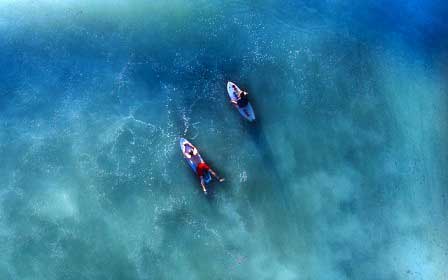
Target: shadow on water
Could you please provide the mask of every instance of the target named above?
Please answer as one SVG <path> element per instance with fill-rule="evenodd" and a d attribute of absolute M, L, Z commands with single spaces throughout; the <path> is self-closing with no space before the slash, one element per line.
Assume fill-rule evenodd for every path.
<path fill-rule="evenodd" d="M 247 123 L 247 131 L 252 141 L 254 142 L 259 153 L 263 174 L 269 174 L 270 178 L 268 181 L 271 186 L 269 190 L 264 193 L 265 199 L 262 201 L 268 201 L 269 206 L 266 214 L 266 218 L 271 226 L 282 230 L 273 232 L 272 241 L 277 246 L 284 248 L 283 252 L 294 252 L 297 248 L 298 244 L 292 245 L 290 242 L 290 236 L 299 236 L 300 231 L 300 227 L 293 217 L 297 216 L 292 205 L 293 201 L 288 198 L 286 181 L 284 177 L 289 175 L 279 169 L 277 163 L 279 158 L 275 156 L 276 152 L 272 147 L 268 140 L 269 134 L 265 131 L 261 125 L 261 120 L 257 119 L 254 123 Z"/>
<path fill-rule="evenodd" d="M 260 124 L 260 120 L 257 119 L 254 123 L 247 123 L 248 131 L 259 152 L 263 160 L 263 166 L 268 170 L 270 174 L 274 176 L 273 180 L 279 184 L 279 185 L 283 185 L 284 182 L 276 164 L 275 165 L 276 161 L 274 157 L 274 152 L 271 147 L 267 139 L 266 133 L 263 129 Z"/>
<path fill-rule="evenodd" d="M 273 191 L 281 201 L 282 205 L 289 214 L 292 214 L 292 209 L 288 200 L 285 188 L 286 184 L 284 178 L 288 174 L 282 174 L 278 167 L 276 163 L 279 159 L 274 157 L 275 153 L 268 140 L 268 136 L 264 130 L 261 125 L 261 120 L 258 118 L 255 122 L 251 123 L 247 123 L 247 130 L 252 140 L 256 145 L 257 149 L 260 153 L 260 157 L 263 163 L 262 165 L 267 174 L 271 175 L 271 180 L 273 183 Z"/>

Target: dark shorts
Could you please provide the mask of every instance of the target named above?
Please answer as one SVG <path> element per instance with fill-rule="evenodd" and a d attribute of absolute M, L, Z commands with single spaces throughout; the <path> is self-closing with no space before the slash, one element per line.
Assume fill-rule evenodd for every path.
<path fill-rule="evenodd" d="M 197 175 L 200 177 L 206 175 L 204 174 L 210 170 L 210 168 L 206 163 L 202 162 L 198 164 L 197 169 Z"/>
<path fill-rule="evenodd" d="M 237 104 L 239 108 L 242 108 L 247 106 L 248 104 L 249 103 L 247 98 L 242 98 L 238 100 L 237 99 Z"/>

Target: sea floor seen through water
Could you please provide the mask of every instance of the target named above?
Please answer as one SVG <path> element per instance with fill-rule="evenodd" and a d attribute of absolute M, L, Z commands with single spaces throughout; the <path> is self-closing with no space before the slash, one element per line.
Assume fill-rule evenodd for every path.
<path fill-rule="evenodd" d="M 0 0 L 0 279 L 314 279 L 416 280 L 448 279 L 448 172 L 447 119 L 448 5 L 445 1 L 370 1 L 253 0 L 249 1 L 159 0 L 112 1 Z M 199 181 L 185 161 L 178 146 L 181 136 L 192 142 L 210 165 L 226 182 L 211 182 L 207 197 L 202 193 Z M 230 104 L 226 88 L 229 80 L 248 92 L 257 121 L 248 123 Z"/>

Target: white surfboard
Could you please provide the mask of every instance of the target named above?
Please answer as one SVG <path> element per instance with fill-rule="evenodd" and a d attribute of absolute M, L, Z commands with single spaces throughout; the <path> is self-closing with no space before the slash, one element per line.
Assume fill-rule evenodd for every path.
<path fill-rule="evenodd" d="M 248 105 L 244 107 L 240 108 L 236 106 L 238 110 L 243 117 L 249 121 L 254 121 L 255 119 L 255 115 L 252 107 L 250 103 L 248 103 Z M 237 85 L 232 82 L 228 81 L 227 86 L 228 95 L 232 101 L 236 101 L 238 98 L 238 93 L 241 91 Z"/>

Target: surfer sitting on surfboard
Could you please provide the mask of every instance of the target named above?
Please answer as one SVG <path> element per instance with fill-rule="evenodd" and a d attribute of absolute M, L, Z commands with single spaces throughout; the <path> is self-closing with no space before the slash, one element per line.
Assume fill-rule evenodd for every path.
<path fill-rule="evenodd" d="M 198 152 L 196 148 L 192 144 L 186 143 L 184 145 L 185 149 L 184 150 L 184 155 L 188 158 L 197 166 L 196 169 L 197 174 L 200 179 L 201 186 L 205 194 L 207 193 L 204 180 L 204 175 L 208 172 L 220 182 L 223 182 L 225 179 L 218 176 L 215 171 L 214 171 L 204 162 L 200 156 L 198 156 Z"/>
<path fill-rule="evenodd" d="M 248 93 L 244 91 L 239 91 L 237 100 L 232 100 L 231 103 L 239 107 L 240 108 L 246 107 L 248 104 L 249 103 L 248 98 Z M 233 90 L 236 92 L 238 92 L 238 88 L 234 85 L 232 85 Z"/>

